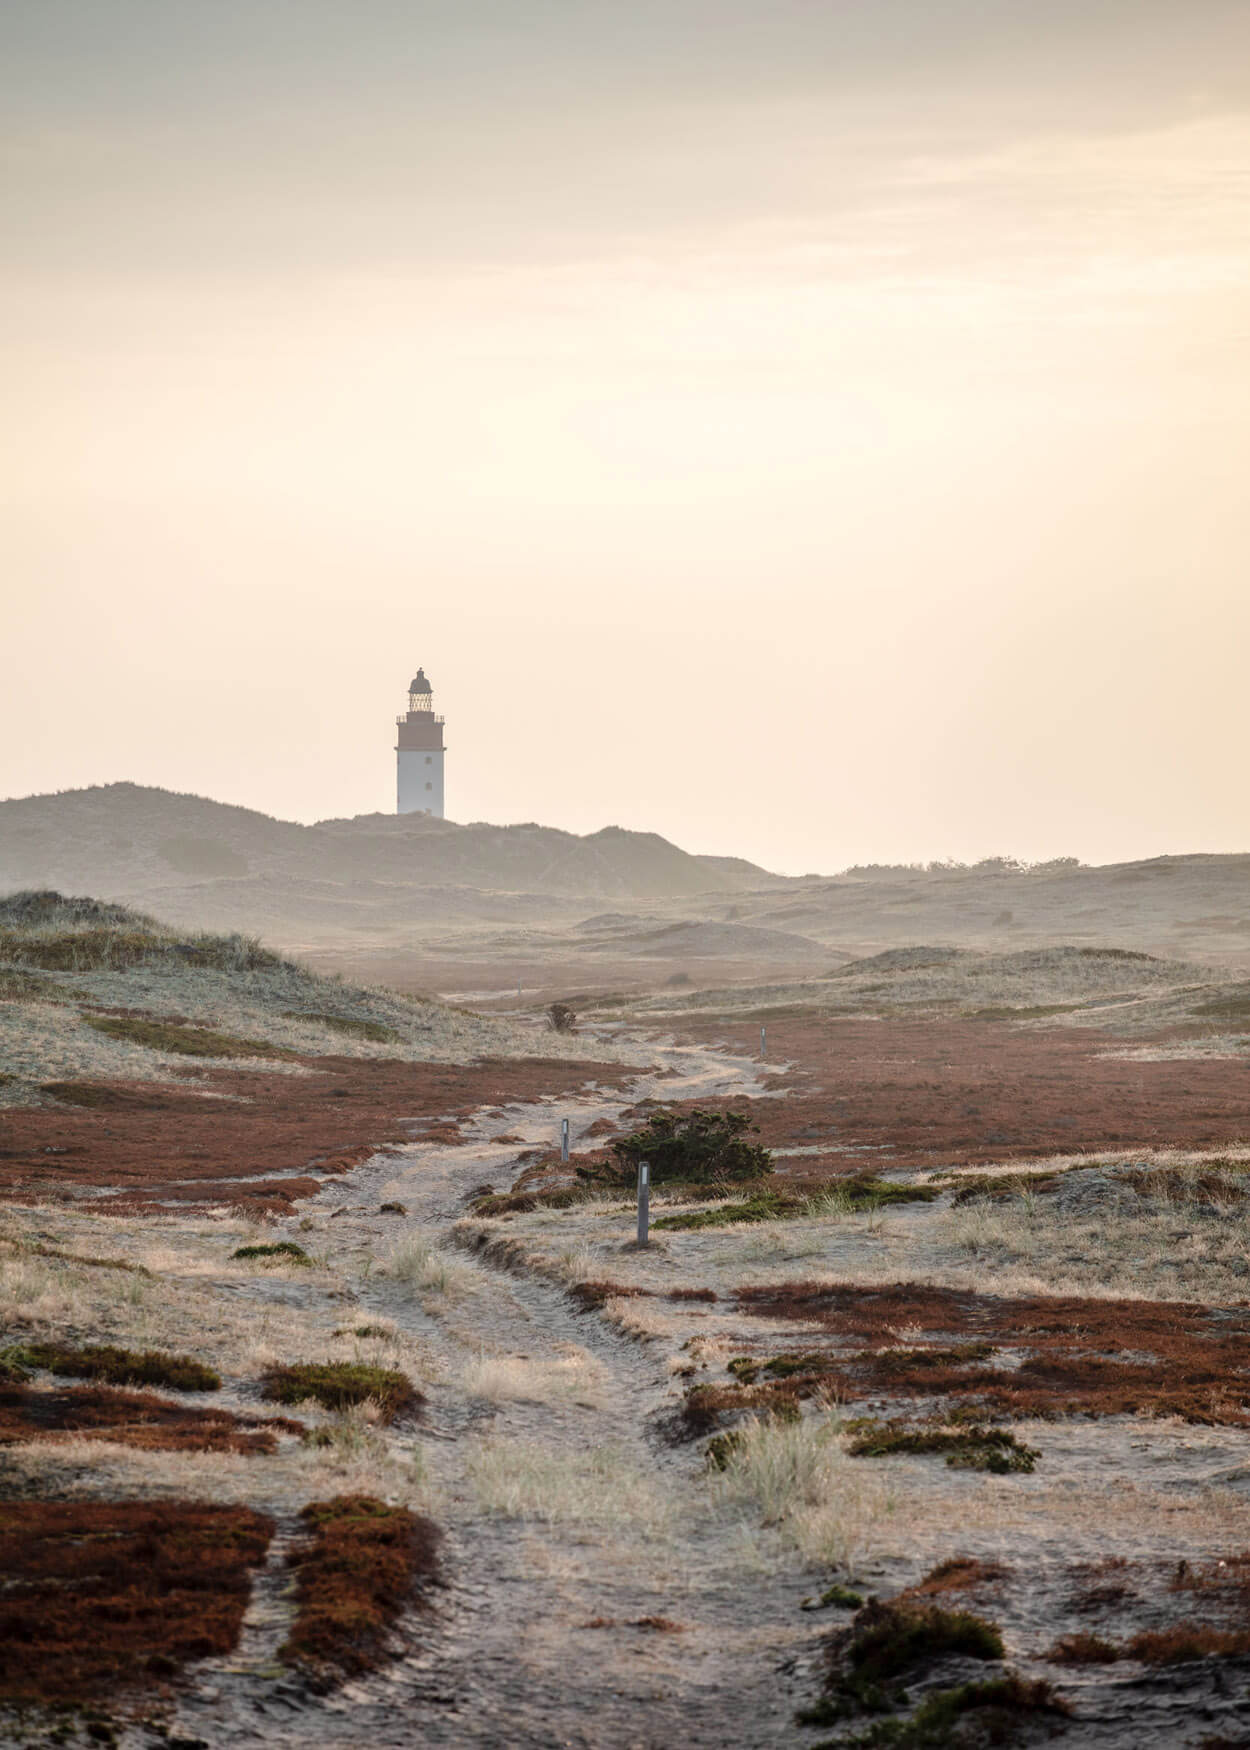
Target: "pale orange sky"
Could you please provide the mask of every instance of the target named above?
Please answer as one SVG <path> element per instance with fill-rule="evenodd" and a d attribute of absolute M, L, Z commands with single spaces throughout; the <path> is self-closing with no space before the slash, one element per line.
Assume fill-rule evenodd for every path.
<path fill-rule="evenodd" d="M 27 0 L 0 20 L 5 115 L 5 683 L 0 699 L 0 795 L 133 778 L 305 819 L 393 808 L 393 717 L 420 662 L 448 719 L 447 807 L 453 819 L 537 820 L 582 831 L 613 822 L 796 872 L 862 861 L 1076 854 L 1088 860 L 1250 846 L 1243 669 L 1250 640 L 1250 9 L 1242 0 L 760 0 L 393 0 Z"/>

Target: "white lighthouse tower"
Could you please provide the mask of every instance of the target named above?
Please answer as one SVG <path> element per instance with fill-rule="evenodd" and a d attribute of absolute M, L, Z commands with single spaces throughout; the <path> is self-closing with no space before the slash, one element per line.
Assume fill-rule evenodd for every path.
<path fill-rule="evenodd" d="M 425 813 L 440 819 L 444 818 L 444 718 L 434 714 L 432 688 L 421 668 L 409 686 L 409 707 L 406 715 L 397 716 L 397 810 L 398 814 Z"/>

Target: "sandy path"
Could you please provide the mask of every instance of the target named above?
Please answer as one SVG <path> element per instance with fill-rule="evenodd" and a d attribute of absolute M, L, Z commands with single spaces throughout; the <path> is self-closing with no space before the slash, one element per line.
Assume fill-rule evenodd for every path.
<path fill-rule="evenodd" d="M 617 1747 L 724 1746 L 727 1730 L 742 1749 L 791 1741 L 795 1697 L 778 1665 L 806 1652 L 822 1624 L 797 1609 L 812 1580 L 772 1558 L 769 1534 L 711 1511 L 697 1453 L 668 1447 L 650 1431 L 650 1417 L 673 1398 L 663 1352 L 577 1310 L 553 1283 L 509 1275 L 452 1253 L 457 1291 L 421 1299 L 376 1275 L 359 1285 L 356 1313 L 388 1317 L 423 1341 L 436 1363 L 423 1445 L 446 1542 L 448 1588 L 419 1632 L 420 1650 L 328 1697 L 310 1697 L 293 1684 L 275 1685 L 268 1659 L 282 1632 L 272 1608 L 274 1562 L 259 1589 L 249 1656 L 229 1661 L 230 1681 L 205 1683 L 179 1707 L 178 1732 L 206 1743 L 570 1746 Z M 558 1138 L 560 1117 L 569 1116 L 574 1143 L 587 1126 L 648 1092 L 684 1099 L 758 1090 L 758 1066 L 695 1046 L 661 1052 L 663 1075 L 621 1095 L 513 1107 L 482 1117 L 479 1140 L 457 1148 L 420 1145 L 377 1159 L 325 1190 L 318 1214 L 331 1214 L 332 1263 L 379 1241 L 378 1202 L 398 1198 L 408 1209 L 387 1234 L 444 1242 L 473 1186 L 508 1183 L 516 1150 L 487 1139 L 511 1131 L 535 1141 Z M 471 1469 L 485 1454 L 495 1489 L 539 1471 L 551 1518 L 487 1512 Z M 515 1364 L 538 1382 L 533 1401 L 490 1402 L 467 1387 L 464 1372 L 484 1358 Z M 572 1368 L 581 1384 L 556 1392 L 541 1384 Z M 632 1237 L 632 1219 L 622 1216 L 622 1244 Z"/>

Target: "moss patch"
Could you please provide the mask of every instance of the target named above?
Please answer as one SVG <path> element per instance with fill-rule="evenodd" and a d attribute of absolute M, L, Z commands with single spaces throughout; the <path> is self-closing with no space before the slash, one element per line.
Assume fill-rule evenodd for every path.
<path fill-rule="evenodd" d="M 200 1026 L 139 1016 L 84 1015 L 85 1023 L 97 1032 L 154 1050 L 196 1057 L 231 1059 L 259 1057 L 290 1060 L 295 1054 L 269 1043 L 242 1038 Z"/>
<path fill-rule="evenodd" d="M 303 1247 L 291 1240 L 244 1246 L 231 1253 L 233 1260 L 276 1261 L 305 1266 L 311 1266 L 312 1261 Z"/>
<path fill-rule="evenodd" d="M 437 1579 L 440 1533 L 430 1520 L 366 1496 L 348 1496 L 310 1504 L 300 1514 L 311 1536 L 290 1558 L 296 1574 L 297 1617 L 281 1655 L 285 1660 L 310 1666 L 324 1675 L 349 1675 L 373 1668 L 383 1656 L 388 1631 L 422 1584 Z"/>
<path fill-rule="evenodd" d="M 653 1229 L 694 1230 L 740 1223 L 751 1223 L 800 1218 L 839 1211 L 852 1214 L 900 1204 L 932 1201 L 940 1194 L 935 1187 L 889 1181 L 870 1175 L 853 1175 L 835 1182 L 829 1191 L 814 1199 L 793 1192 L 766 1190 L 757 1193 L 747 1200 L 691 1213 L 661 1217 L 652 1223 Z"/>
<path fill-rule="evenodd" d="M 15 1705 L 78 1703 L 168 1679 L 190 1660 L 229 1653 L 235 1645 L 250 1593 L 250 1571 L 263 1561 L 274 1529 L 272 1520 L 247 1508 L 176 1503 L 25 1502 L 0 1505 L 0 1569 L 7 1581 L 0 1595 L 0 1699 Z"/>
<path fill-rule="evenodd" d="M 340 1411 L 371 1400 L 379 1406 L 385 1420 L 392 1422 L 399 1414 L 416 1410 L 425 1400 L 403 1372 L 355 1362 L 327 1362 L 274 1367 L 265 1373 L 262 1383 L 263 1394 L 268 1400 L 294 1405 L 311 1399 L 329 1410 Z"/>
<path fill-rule="evenodd" d="M 182 1391 L 216 1391 L 222 1386 L 221 1377 L 216 1371 L 192 1358 L 159 1351 L 133 1351 L 109 1345 L 78 1346 L 54 1342 L 22 1344 L 4 1352 L 21 1366 L 43 1369 L 57 1375 L 96 1380 L 116 1385 L 156 1385 Z"/>
<path fill-rule="evenodd" d="M 745 1202 L 720 1205 L 710 1209 L 661 1217 L 651 1223 L 653 1230 L 683 1231 L 719 1227 L 739 1223 L 753 1223 L 778 1220 L 787 1215 L 794 1215 L 802 1206 L 800 1200 L 777 1193 L 765 1192 Z"/>
<path fill-rule="evenodd" d="M 311 1025 L 323 1027 L 341 1034 L 375 1043 L 401 1043 L 401 1036 L 393 1027 L 368 1019 L 318 1012 L 284 1011 L 284 1018 Z"/>
<path fill-rule="evenodd" d="M 895 1424 L 873 1421 L 859 1424 L 846 1450 L 854 1457 L 876 1457 L 942 1454 L 948 1467 L 1001 1474 L 1032 1472 L 1041 1452 L 1021 1443 L 1009 1430 L 976 1426 L 944 1426 L 940 1424 Z"/>

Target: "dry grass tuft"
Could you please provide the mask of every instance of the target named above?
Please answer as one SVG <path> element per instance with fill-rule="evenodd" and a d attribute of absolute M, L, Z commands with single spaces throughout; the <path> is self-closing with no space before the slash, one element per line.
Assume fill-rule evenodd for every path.
<path fill-rule="evenodd" d="M 842 1424 L 832 1415 L 792 1420 L 773 1417 L 750 1417 L 728 1438 L 713 1474 L 715 1494 L 724 1505 L 753 1505 L 806 1559 L 854 1572 L 873 1547 L 880 1528 L 894 1509 L 891 1492 L 876 1479 L 848 1461 L 841 1439 Z"/>

